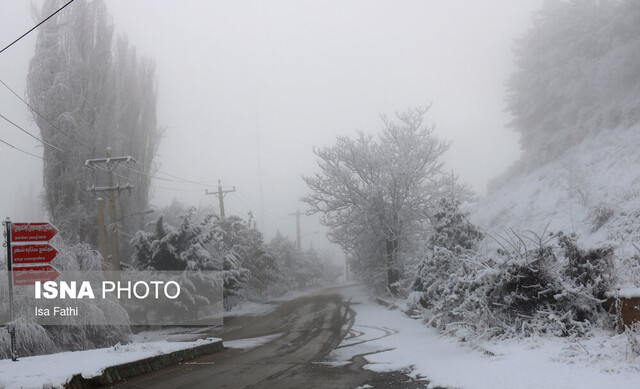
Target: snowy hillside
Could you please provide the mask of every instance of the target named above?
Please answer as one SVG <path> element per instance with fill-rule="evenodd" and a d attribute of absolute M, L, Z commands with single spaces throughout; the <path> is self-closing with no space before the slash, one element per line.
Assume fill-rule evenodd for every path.
<path fill-rule="evenodd" d="M 614 247 L 616 259 L 622 282 L 629 283 L 640 280 L 640 123 L 626 130 L 606 130 L 566 150 L 563 156 L 532 171 L 515 176 L 480 201 L 473 208 L 470 216 L 471 220 L 491 234 L 504 235 L 509 228 L 518 231 L 530 230 L 540 234 L 547 226 L 547 231 L 568 233 L 575 232 L 584 247 L 589 248 L 610 245 Z"/>

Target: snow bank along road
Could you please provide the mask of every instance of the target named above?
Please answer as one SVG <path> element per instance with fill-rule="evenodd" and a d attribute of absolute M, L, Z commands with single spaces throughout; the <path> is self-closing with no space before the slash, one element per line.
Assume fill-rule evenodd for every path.
<path fill-rule="evenodd" d="M 120 388 L 287 388 L 354 388 L 364 385 L 388 388 L 399 388 L 424 387 L 425 383 L 408 382 L 408 377 L 400 372 L 379 374 L 361 368 L 366 362 L 362 357 L 356 356 L 348 364 L 334 366 L 326 359 L 329 353 L 336 348 L 350 331 L 356 314 L 335 290 L 328 289 L 315 294 L 280 303 L 272 312 L 259 316 L 248 315 L 226 318 L 224 327 L 218 330 L 212 330 L 201 336 L 218 336 L 233 346 L 235 339 L 263 338 L 255 341 L 238 341 L 244 346 L 237 348 L 228 348 L 222 352 L 205 356 L 158 371 L 135 377 L 114 387 Z"/>

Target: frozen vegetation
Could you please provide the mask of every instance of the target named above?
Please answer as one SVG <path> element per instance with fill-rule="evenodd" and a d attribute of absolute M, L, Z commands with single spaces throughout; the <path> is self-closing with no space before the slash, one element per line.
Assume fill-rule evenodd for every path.
<path fill-rule="evenodd" d="M 423 123 L 426 111 L 420 109 L 397 113 L 395 120 L 386 119 L 379 137 L 339 138 L 335 145 L 317 151 L 321 172 L 306 179 L 313 193 L 306 199 L 314 211 L 321 213 L 334 238 L 351 255 L 350 266 L 378 295 L 387 295 L 402 306 L 405 301 L 424 318 L 426 324 L 473 343 L 479 341 L 529 337 L 582 339 L 586 342 L 604 343 L 603 337 L 617 337 L 615 343 L 628 362 L 636 360 L 640 352 L 637 329 L 623 326 L 605 301 L 619 290 L 630 297 L 640 281 L 640 258 L 638 213 L 640 182 L 637 149 L 640 144 L 637 64 L 640 17 L 636 1 L 602 2 L 575 2 L 551 1 L 536 14 L 531 29 L 516 44 L 517 69 L 508 80 L 507 110 L 513 115 L 512 127 L 521 135 L 522 158 L 492 184 L 488 195 L 473 204 L 463 186 L 442 171 L 440 161 L 448 143 L 437 140 Z"/>
<path fill-rule="evenodd" d="M 16 308 L 14 324 L 16 328 L 16 335 L 19 340 L 17 347 L 18 355 L 23 356 L 49 354 L 64 351 L 73 351 L 112 346 L 117 343 L 129 341 L 131 333 L 129 326 L 115 325 L 80 325 L 72 320 L 66 325 L 48 325 L 44 326 L 37 323 L 32 312 L 23 312 L 19 304 L 21 293 L 32 293 L 30 289 L 16 288 L 15 293 Z M 61 239 L 55 239 L 55 245 L 59 252 L 58 256 L 53 260 L 52 265 L 60 271 L 86 271 L 99 272 L 102 262 L 102 258 L 86 244 L 67 244 Z M 81 299 L 77 301 L 78 306 L 93 316 L 87 320 L 107 323 L 106 317 L 111 317 L 116 322 L 128 322 L 127 312 L 113 299 L 99 299 L 93 300 Z M 4 328 L 0 333 L 0 358 L 10 358 L 10 338 L 8 332 Z M 4 312 L 8 312 L 9 295 L 1 295 L 0 303 Z M 0 294 L 9 292 L 6 288 L 1 288 Z M 4 268 L 6 264 L 0 261 L 0 265 Z"/>
<path fill-rule="evenodd" d="M 337 366 L 365 353 L 369 369 L 380 371 L 407 369 L 416 377 L 428 377 L 432 385 L 482 388 L 629 387 L 638 381 L 640 342 L 637 326 L 625 327 L 606 300 L 612 297 L 638 297 L 640 281 L 640 35 L 640 8 L 637 0 L 612 1 L 547 1 L 534 17 L 532 28 L 516 42 L 516 69 L 507 82 L 506 110 L 513 116 L 511 127 L 520 135 L 521 159 L 490 184 L 488 194 L 478 200 L 456 175 L 444 169 L 443 158 L 451 143 L 435 136 L 427 107 L 412 108 L 381 118 L 381 131 L 338 137 L 333 144 L 315 149 L 319 170 L 303 177 L 310 191 L 303 200 L 329 230 L 329 239 L 348 253 L 348 267 L 379 301 L 387 301 L 394 312 L 371 303 L 363 289 L 350 289 L 345 296 L 359 302 L 353 333 L 331 354 Z M 116 39 L 103 1 L 83 2 L 65 18 L 57 18 L 39 31 L 36 53 L 30 64 L 27 92 L 29 102 L 45 115 L 33 114 L 44 140 L 69 151 L 70 159 L 47 147 L 44 153 L 44 199 L 48 214 L 65 232 L 58 246 L 61 254 L 53 264 L 61 270 L 99 270 L 103 259 L 90 248 L 97 240 L 94 205 L 85 188 L 93 181 L 81 172 L 82 161 L 108 144 L 137 156 L 141 164 L 117 179 L 136 180 L 140 187 L 130 203 L 118 200 L 122 214 L 148 206 L 149 186 L 161 132 L 156 122 L 156 83 L 153 63 L 137 57 L 125 38 Z M 335 283 L 343 270 L 332 259 L 311 249 L 303 250 L 280 233 L 266 242 L 252 215 L 220 217 L 210 208 L 189 208 L 176 200 L 146 226 L 141 219 L 127 221 L 129 231 L 138 230 L 129 241 L 121 242 L 128 270 L 217 271 L 222 275 L 225 310 L 237 313 L 266 308 L 261 303 L 297 290 Z M 16 319 L 21 356 L 97 348 L 132 340 L 129 326 L 41 326 L 33 322 Z M 236 340 L 231 346 L 251 350 L 272 338 Z M 96 315 L 123 314 L 106 302 L 96 307 Z M 8 357 L 8 336 L 0 331 L 0 357 Z M 81 74 L 90 83 L 70 83 L 71 74 Z M 40 13 L 49 13 L 57 2 L 45 2 Z M 37 365 L 49 361 L 48 357 L 24 360 Z M 121 349 L 136 354 L 140 346 L 126 345 Z M 118 348 L 94 352 L 98 355 L 118 353 Z"/>
<path fill-rule="evenodd" d="M 341 268 L 329 258 L 322 256 L 311 248 L 303 251 L 295 247 L 295 243 L 278 233 L 268 244 L 263 241 L 263 236 L 257 229 L 251 215 L 245 220 L 237 216 L 219 218 L 212 209 L 187 208 L 177 203 L 163 210 L 163 214 L 149 225 L 149 231 L 140 230 L 131 241 L 133 247 L 132 266 L 144 270 L 196 271 L 201 270 L 219 271 L 223 276 L 224 308 L 228 311 L 243 301 L 250 300 L 258 302 L 279 296 L 288 291 L 308 287 L 334 283 L 341 273 Z M 166 222 L 165 218 L 180 223 L 175 227 Z"/>

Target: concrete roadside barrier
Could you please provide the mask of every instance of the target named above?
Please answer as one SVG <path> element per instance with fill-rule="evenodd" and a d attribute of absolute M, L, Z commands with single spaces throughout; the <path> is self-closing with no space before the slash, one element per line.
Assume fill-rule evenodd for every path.
<path fill-rule="evenodd" d="M 190 360 L 202 355 L 212 354 L 224 350 L 222 339 L 218 341 L 209 343 L 188 348 L 139 360 L 108 367 L 104 369 L 100 375 L 89 377 L 84 377 L 80 374 L 73 376 L 71 380 L 63 386 L 67 389 L 82 389 L 100 387 L 111 385 L 123 381 L 128 378 L 149 372 L 158 370 L 185 361 Z"/>

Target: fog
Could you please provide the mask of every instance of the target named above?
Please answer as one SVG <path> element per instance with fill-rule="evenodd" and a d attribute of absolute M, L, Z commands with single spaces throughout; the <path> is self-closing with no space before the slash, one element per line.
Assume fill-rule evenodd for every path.
<path fill-rule="evenodd" d="M 226 213 L 244 216 L 251 209 L 268 240 L 278 231 L 295 238 L 295 218 L 289 214 L 305 207 L 298 200 L 308 192 L 301 176 L 316 172 L 316 159 L 311 149 L 333 144 L 336 135 L 354 135 L 358 130 L 374 133 L 381 128 L 380 116 L 412 106 L 433 104 L 428 117 L 435 124 L 437 136 L 454 141 L 446 157 L 446 165 L 482 194 L 488 181 L 505 170 L 519 155 L 518 137 L 507 127 L 510 118 L 504 110 L 504 81 L 514 67 L 512 49 L 514 40 L 526 30 L 533 11 L 543 2 L 539 0 L 477 2 L 473 1 L 352 1 L 348 2 L 300 1 L 192 1 L 108 0 L 108 5 L 118 32 L 126 34 L 139 53 L 154 60 L 157 66 L 159 124 L 166 129 L 157 158 L 163 172 L 205 185 L 154 180 L 152 203 L 159 208 L 175 198 L 192 205 L 218 204 L 215 196 L 205 196 L 205 189 L 214 190 L 219 178 L 225 188 L 236 187 L 225 199 Z M 0 144 L 1 181 L 0 216 L 25 217 L 14 205 L 19 192 L 41 192 L 41 161 Z M 30 57 L 34 54 L 35 32 L 0 54 L 0 78 L 23 96 Z M 34 25 L 27 2 L 0 1 L 0 46 L 4 47 Z M 38 130 L 24 104 L 0 84 L 0 113 L 38 135 Z M 29 152 L 41 155 L 39 143 L 5 122 L 0 122 L 0 139 Z M 328 247 L 316 217 L 302 219 L 303 246 Z"/>

